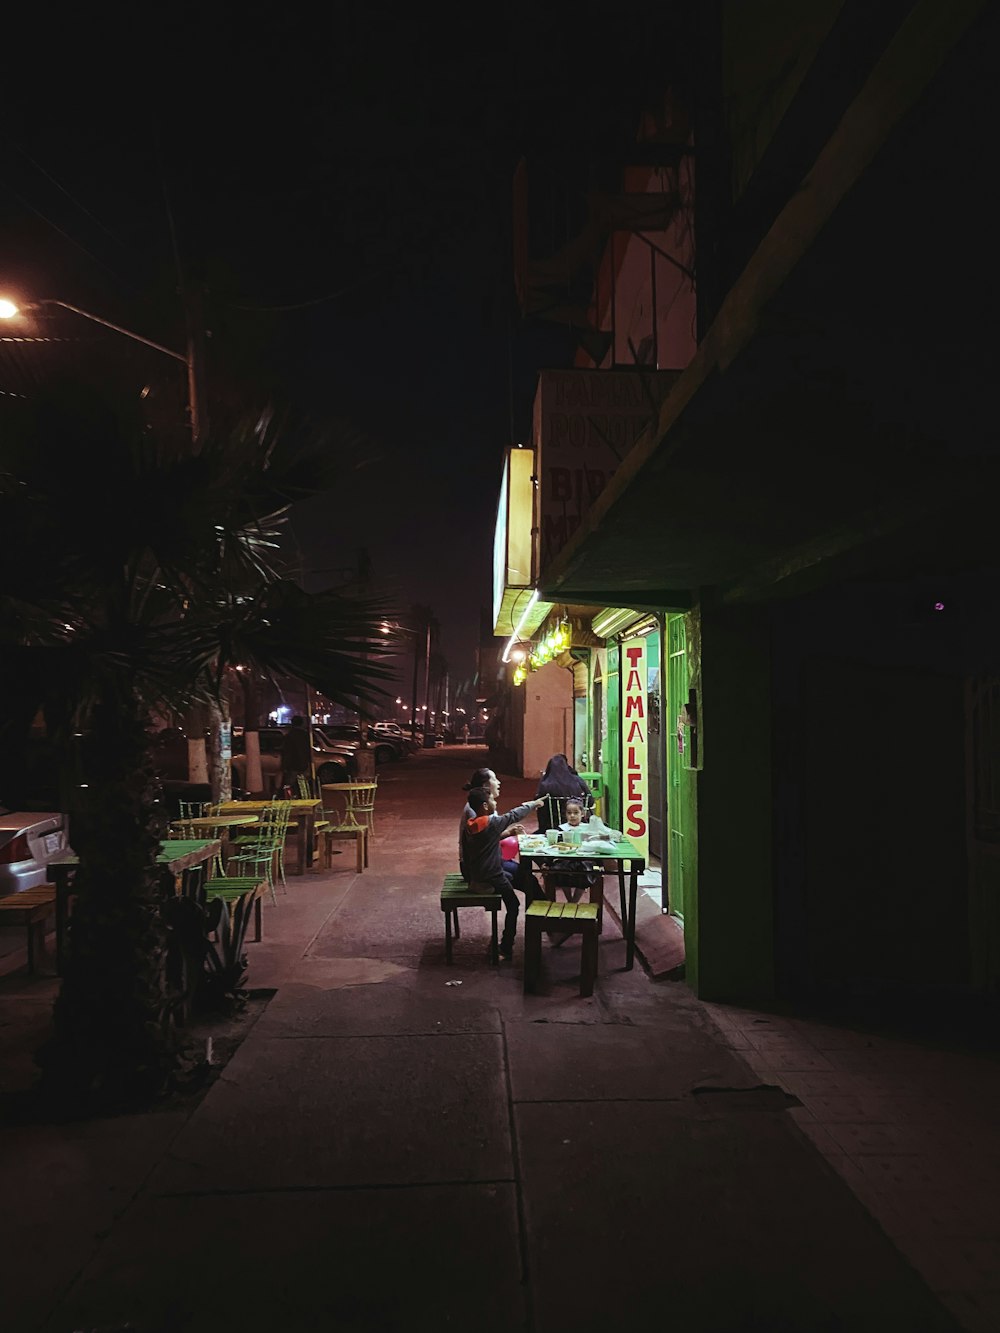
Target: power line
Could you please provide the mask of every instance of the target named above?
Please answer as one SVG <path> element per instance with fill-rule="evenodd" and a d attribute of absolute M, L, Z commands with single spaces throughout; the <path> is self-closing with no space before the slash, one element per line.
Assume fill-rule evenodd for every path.
<path fill-rule="evenodd" d="M 360 288 L 372 280 L 371 276 L 366 276 L 358 281 L 326 295 L 294 303 L 271 305 L 226 302 L 234 309 L 253 312 L 269 313 L 292 311 L 319 305 L 335 300 Z"/>
<path fill-rule="evenodd" d="M 7 185 L 6 188 L 11 197 L 51 227 L 67 241 L 85 254 L 120 283 L 134 290 L 131 283 L 81 242 L 67 232 L 33 204 Z"/>
<path fill-rule="evenodd" d="M 127 248 L 122 240 L 114 233 L 89 209 L 64 186 L 20 145 L 11 141 L 13 146 L 32 166 L 43 175 L 103 231 L 110 239 L 123 248 Z"/>

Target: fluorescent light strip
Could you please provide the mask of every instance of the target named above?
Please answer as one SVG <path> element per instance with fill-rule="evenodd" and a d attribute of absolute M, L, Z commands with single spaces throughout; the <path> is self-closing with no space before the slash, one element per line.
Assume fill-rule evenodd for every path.
<path fill-rule="evenodd" d="M 508 663 L 509 659 L 509 654 L 523 627 L 531 610 L 537 601 L 539 595 L 537 589 L 533 589 L 531 597 L 515 628 L 506 645 L 501 659 L 503 663 Z"/>

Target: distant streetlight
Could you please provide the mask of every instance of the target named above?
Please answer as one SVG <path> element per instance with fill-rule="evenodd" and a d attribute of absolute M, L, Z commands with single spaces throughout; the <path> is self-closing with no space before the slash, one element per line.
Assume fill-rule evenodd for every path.
<path fill-rule="evenodd" d="M 42 307 L 56 306 L 78 315 L 164 354 L 184 365 L 187 373 L 188 407 L 192 437 L 196 444 L 201 434 L 200 387 L 194 341 L 190 340 L 187 354 L 180 353 L 93 313 L 61 300 L 48 298 L 30 302 L 20 306 L 7 298 L 0 298 L 0 318 L 13 319 L 23 313 L 29 313 Z"/>
<path fill-rule="evenodd" d="M 416 716 L 420 710 L 417 703 L 418 681 L 418 661 L 416 637 L 422 631 L 394 622 L 382 621 L 380 628 L 382 633 L 388 635 L 393 631 L 414 636 L 414 657 L 412 691 L 413 703 L 411 713 L 411 739 L 415 737 L 416 729 Z M 429 619 L 426 624 L 425 671 L 425 699 L 429 699 L 429 681 L 431 638 L 431 625 Z M 422 712 L 428 710 L 425 702 Z M 401 705 L 405 709 L 407 705 Z"/>

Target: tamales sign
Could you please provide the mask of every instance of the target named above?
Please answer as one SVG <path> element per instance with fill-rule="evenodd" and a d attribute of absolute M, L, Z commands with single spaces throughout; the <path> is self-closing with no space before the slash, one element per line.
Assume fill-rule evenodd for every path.
<path fill-rule="evenodd" d="M 622 745 L 623 817 L 624 835 L 644 858 L 648 856 L 648 737 L 647 654 L 645 637 L 637 637 L 623 641 L 621 649 L 622 699 L 621 727 Z"/>

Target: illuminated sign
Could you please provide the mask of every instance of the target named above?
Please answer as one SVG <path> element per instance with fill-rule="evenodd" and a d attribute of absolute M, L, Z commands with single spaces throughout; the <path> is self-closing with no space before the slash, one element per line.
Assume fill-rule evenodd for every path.
<path fill-rule="evenodd" d="M 678 375 L 677 371 L 623 370 L 543 370 L 539 376 L 533 411 L 533 433 L 540 486 L 538 516 L 539 568 L 544 571 L 572 538 L 623 459 L 650 424 Z"/>
<path fill-rule="evenodd" d="M 621 730 L 622 742 L 623 828 L 625 836 L 645 859 L 648 855 L 648 740 L 647 655 L 645 637 L 624 640 L 621 649 L 622 697 Z"/>

